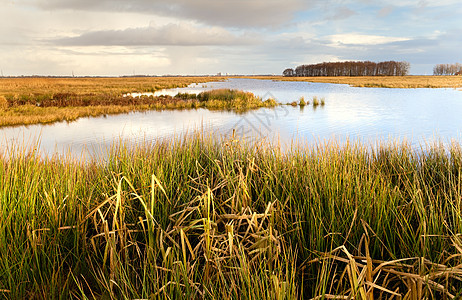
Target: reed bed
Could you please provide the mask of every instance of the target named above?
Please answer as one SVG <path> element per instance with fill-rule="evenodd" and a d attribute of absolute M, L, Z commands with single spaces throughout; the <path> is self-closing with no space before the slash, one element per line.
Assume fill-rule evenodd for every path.
<path fill-rule="evenodd" d="M 154 92 L 160 90 L 187 86 L 193 83 L 203 83 L 224 80 L 224 77 L 142 77 L 112 78 L 0 78 L 0 126 L 27 125 L 41 123 L 50 123 L 60 121 L 72 121 L 82 117 L 97 116 L 135 111 L 143 111 L 149 109 L 163 109 L 161 105 L 155 103 L 153 97 L 124 97 L 127 93 L 140 92 Z M 171 103 L 168 107 L 174 107 Z"/>
<path fill-rule="evenodd" d="M 373 148 L 359 143 L 337 144 L 333 142 L 311 146 L 295 146 L 285 151 L 264 141 L 246 142 L 233 138 L 223 140 L 203 135 L 192 135 L 184 138 L 133 146 L 118 144 L 111 150 L 107 159 L 95 159 L 87 163 L 65 158 L 41 158 L 34 149 L 9 149 L 0 154 L 0 297 L 7 299 L 101 298 L 106 299 L 359 299 L 454 299 L 462 297 L 462 153 L 460 145 L 455 143 L 445 148 L 437 144 L 418 151 L 403 143 L 388 143 Z"/>
<path fill-rule="evenodd" d="M 72 93 L 56 93 L 50 97 L 34 98 L 0 97 L 0 126 L 24 125 L 42 123 L 51 123 L 59 121 L 73 121 L 81 117 L 92 117 L 111 114 L 125 113 L 133 111 L 187 109 L 205 108 L 211 110 L 231 110 L 240 112 L 263 107 L 273 107 L 279 104 L 273 99 L 263 100 L 252 93 L 227 89 L 220 89 L 203 92 L 197 95 L 193 94 L 179 94 L 174 97 L 168 96 L 150 96 L 144 95 L 136 97 L 121 95 L 80 94 Z"/>
<path fill-rule="evenodd" d="M 0 95 L 21 98 L 43 98 L 52 97 L 55 93 L 74 94 L 88 94 L 90 93 L 104 95 L 121 95 L 134 92 L 154 92 L 163 89 L 168 89 L 180 87 L 185 87 L 193 83 L 204 83 L 212 81 L 220 81 L 225 79 L 225 77 L 184 77 L 176 76 L 174 77 L 133 77 L 113 78 L 100 78 L 96 77 L 90 78 L 49 78 L 45 77 L 29 78 L 0 78 Z"/>
<path fill-rule="evenodd" d="M 264 79 L 268 80 L 289 81 L 297 81 L 316 82 L 340 84 L 347 84 L 356 87 L 394 88 L 458 88 L 462 87 L 462 76 L 372 76 L 340 77 L 327 77 L 322 76 L 318 77 L 294 77 L 272 76 L 257 76 L 255 77 L 243 77 L 245 78 Z"/>

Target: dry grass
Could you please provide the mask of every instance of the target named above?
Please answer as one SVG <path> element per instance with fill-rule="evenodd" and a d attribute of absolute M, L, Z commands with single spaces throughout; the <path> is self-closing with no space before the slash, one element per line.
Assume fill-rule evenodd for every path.
<path fill-rule="evenodd" d="M 125 78 L 0 78 L 0 95 L 10 95 L 19 97 L 24 96 L 45 96 L 57 93 L 84 94 L 89 93 L 119 95 L 132 92 L 152 92 L 163 89 L 180 87 L 184 87 L 192 83 L 206 83 L 206 82 L 223 80 L 225 77 L 129 77 Z"/>
<path fill-rule="evenodd" d="M 42 123 L 50 123 L 63 120 L 72 121 L 80 117 L 97 116 L 108 114 L 113 114 L 150 109 L 149 105 L 153 103 L 153 99 L 148 97 L 134 98 L 122 96 L 127 93 L 140 92 L 154 92 L 158 90 L 181 87 L 194 83 L 203 83 L 211 81 L 223 80 L 224 77 L 128 77 L 126 78 L 0 78 L 0 126 L 24 125 Z"/>
<path fill-rule="evenodd" d="M 126 97 L 117 95 L 113 96 L 106 94 L 92 94 L 58 93 L 49 98 L 41 99 L 0 98 L 0 126 L 28 125 L 42 123 L 51 123 L 59 121 L 73 121 L 81 117 L 95 117 L 100 115 L 126 113 L 133 111 L 158 110 L 185 109 L 192 109 L 203 108 L 211 110 L 231 110 L 240 112 L 263 107 L 273 107 L 279 104 L 274 100 L 264 100 L 248 92 L 234 90 L 223 89 L 203 92 L 198 95 L 192 94 L 180 94 L 175 97 L 167 96 L 152 97 L 154 96 Z"/>
<path fill-rule="evenodd" d="M 462 150 L 458 143 L 444 149 L 439 145 L 415 153 L 407 144 L 388 144 L 373 150 L 362 144 L 341 146 L 331 143 L 310 147 L 296 147 L 286 152 L 263 141 L 254 144 L 233 138 L 224 140 L 196 135 L 170 141 L 156 141 L 149 145 L 136 146 L 116 145 L 108 159 L 84 163 L 67 158 L 41 159 L 34 150 L 0 151 L 0 299 L 237 299 L 460 299 L 462 295 L 462 216 Z"/>
<path fill-rule="evenodd" d="M 82 117 L 95 117 L 103 115 L 126 113 L 133 111 L 141 111 L 150 109 L 149 105 L 125 106 L 115 105 L 97 106 L 75 107 L 46 107 L 42 108 L 31 105 L 25 105 L 5 110 L 0 110 L 0 126 L 15 126 L 20 125 L 43 124 L 52 123 L 62 121 L 74 121 Z"/>
<path fill-rule="evenodd" d="M 138 78 L 0 78 L 0 126 L 24 125 L 62 121 L 72 121 L 81 117 L 98 116 L 108 114 L 126 113 L 132 111 L 172 109 L 189 109 L 196 108 L 240 110 L 277 105 L 274 101 L 263 101 L 252 94 L 229 90 L 225 90 L 223 95 L 205 93 L 206 99 L 184 99 L 176 97 L 154 97 L 150 96 L 132 97 L 124 97 L 126 93 L 145 92 L 154 92 L 158 90 L 180 87 L 184 87 L 192 83 L 203 83 L 211 81 L 223 80 L 225 77 L 142 77 Z"/>
<path fill-rule="evenodd" d="M 458 88 L 462 87 L 462 76 L 370 76 L 348 77 L 293 77 L 271 76 L 266 77 L 246 77 L 248 78 L 274 80 L 283 81 L 297 81 L 316 82 L 342 84 L 348 84 L 355 87 L 368 87 L 391 88 Z"/>

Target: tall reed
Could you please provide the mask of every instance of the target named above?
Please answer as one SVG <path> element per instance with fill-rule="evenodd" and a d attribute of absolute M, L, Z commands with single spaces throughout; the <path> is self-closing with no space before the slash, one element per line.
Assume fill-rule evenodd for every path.
<path fill-rule="evenodd" d="M 462 202 L 462 152 L 459 143 L 446 148 L 436 145 L 418 152 L 405 143 L 390 143 L 372 148 L 355 142 L 339 145 L 334 142 L 312 146 L 297 146 L 285 151 L 264 141 L 249 143 L 236 139 L 222 140 L 212 137 L 194 135 L 184 138 L 136 146 L 118 144 L 111 151 L 108 159 L 85 163 L 66 158 L 41 158 L 34 149 L 14 150 L 0 154 L 0 297 L 13 299 L 32 298 L 102 298 L 241 299 L 354 298 L 363 299 L 401 297 L 409 299 L 461 297 L 462 217 L 460 209 Z"/>

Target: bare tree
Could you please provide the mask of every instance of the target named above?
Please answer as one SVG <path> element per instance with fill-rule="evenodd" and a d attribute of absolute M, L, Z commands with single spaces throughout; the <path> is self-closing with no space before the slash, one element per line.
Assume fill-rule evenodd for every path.
<path fill-rule="evenodd" d="M 433 69 L 433 74 L 436 75 L 459 75 L 462 71 L 462 64 L 458 63 L 454 63 L 456 64 L 437 64 Z"/>
<path fill-rule="evenodd" d="M 289 69 L 285 69 L 283 72 L 283 76 L 287 77 L 291 77 L 295 75 L 295 71 L 291 68 L 287 68 Z"/>
<path fill-rule="evenodd" d="M 410 65 L 408 62 L 404 62 L 389 61 L 376 63 L 369 61 L 348 61 L 344 62 L 327 62 L 316 64 L 306 65 L 302 65 L 295 67 L 294 76 L 301 76 L 305 77 L 314 76 L 403 76 L 409 74 Z M 287 68 L 284 72 L 289 72 Z"/>

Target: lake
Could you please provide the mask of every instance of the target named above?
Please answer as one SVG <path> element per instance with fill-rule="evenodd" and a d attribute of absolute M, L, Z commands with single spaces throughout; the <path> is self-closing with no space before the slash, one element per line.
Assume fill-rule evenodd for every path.
<path fill-rule="evenodd" d="M 174 95 L 180 92 L 198 93 L 205 90 L 227 88 L 249 91 L 263 98 L 271 97 L 282 103 L 298 101 L 301 96 L 310 101 L 314 96 L 325 99 L 325 105 L 316 107 L 310 105 L 303 108 L 284 105 L 273 109 L 261 109 L 240 114 L 228 111 L 211 111 L 203 109 L 188 110 L 135 112 L 127 114 L 106 116 L 94 118 L 82 118 L 70 123 L 62 122 L 46 125 L 36 125 L 0 128 L 0 146 L 4 150 L 14 145 L 34 145 L 38 143 L 41 152 L 47 155 L 69 152 L 75 155 L 92 155 L 103 152 L 115 141 L 124 140 L 134 143 L 174 137 L 200 130 L 224 136 L 232 134 L 233 128 L 236 135 L 254 138 L 264 138 L 289 143 L 293 140 L 308 144 L 326 140 L 336 140 L 340 142 L 348 140 L 358 140 L 368 143 L 390 140 L 405 140 L 416 146 L 435 141 L 450 142 L 451 140 L 462 141 L 462 91 L 454 89 L 405 89 L 359 88 L 336 84 L 243 79 L 229 79 L 228 81 L 197 84 L 184 88 L 156 92 L 155 95 L 166 94 Z"/>

